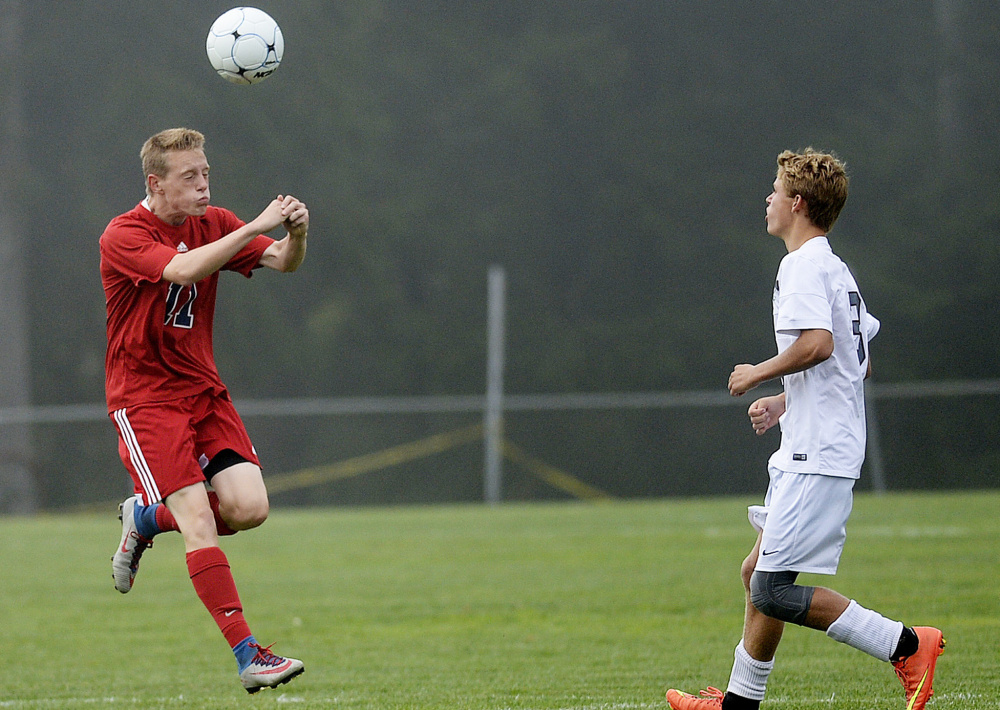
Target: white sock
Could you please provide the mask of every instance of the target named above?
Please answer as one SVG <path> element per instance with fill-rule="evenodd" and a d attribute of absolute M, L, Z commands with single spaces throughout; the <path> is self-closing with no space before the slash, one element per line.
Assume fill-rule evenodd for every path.
<path fill-rule="evenodd" d="M 827 630 L 827 635 L 835 640 L 846 644 L 883 661 L 888 662 L 900 639 L 904 626 L 902 622 L 890 620 L 878 613 L 867 609 L 852 600 L 847 608 L 842 614 Z"/>
<path fill-rule="evenodd" d="M 751 700 L 763 700 L 765 694 L 768 677 L 774 666 L 774 661 L 763 662 L 752 658 L 745 649 L 742 638 L 735 651 L 735 659 L 728 686 L 727 691 Z"/>

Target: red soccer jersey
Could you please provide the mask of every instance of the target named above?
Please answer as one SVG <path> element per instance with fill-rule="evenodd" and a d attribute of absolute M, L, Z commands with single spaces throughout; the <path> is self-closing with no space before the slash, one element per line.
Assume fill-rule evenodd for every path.
<path fill-rule="evenodd" d="M 142 204 L 111 221 L 100 239 L 101 275 L 106 297 L 107 317 L 106 394 L 109 412 L 137 404 L 167 401 L 212 389 L 224 389 L 215 364 L 212 343 L 218 272 L 187 288 L 161 279 L 163 270 L 176 254 L 213 242 L 245 225 L 232 211 L 210 206 L 203 217 L 188 217 L 181 226 L 167 225 Z M 250 276 L 273 239 L 260 234 L 222 268 Z"/>

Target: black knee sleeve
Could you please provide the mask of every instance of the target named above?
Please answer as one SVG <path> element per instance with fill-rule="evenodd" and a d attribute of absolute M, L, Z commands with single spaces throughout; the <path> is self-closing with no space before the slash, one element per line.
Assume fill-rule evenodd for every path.
<path fill-rule="evenodd" d="M 764 615 L 783 621 L 800 625 L 804 624 L 816 587 L 798 585 L 794 584 L 799 573 L 793 572 L 767 572 L 754 570 L 750 582 L 750 600 L 754 607 Z"/>

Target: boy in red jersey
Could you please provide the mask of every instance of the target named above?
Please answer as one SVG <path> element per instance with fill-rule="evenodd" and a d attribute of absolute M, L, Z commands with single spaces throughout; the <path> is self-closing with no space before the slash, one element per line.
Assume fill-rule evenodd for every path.
<path fill-rule="evenodd" d="M 141 151 L 147 198 L 132 210 L 112 220 L 100 238 L 101 270 L 107 309 L 106 391 L 109 413 L 119 433 L 119 453 L 134 482 L 136 494 L 121 505 L 122 538 L 111 561 L 116 588 L 124 594 L 132 588 L 141 555 L 160 532 L 179 531 L 184 538 L 188 570 L 195 589 L 234 651 L 242 684 L 251 693 L 286 682 L 304 671 L 302 661 L 278 656 L 258 644 L 248 626 L 226 556 L 219 546 L 219 536 L 261 525 L 270 509 L 256 452 L 218 374 L 212 348 L 212 329 L 219 270 L 232 270 L 249 277 L 261 265 L 284 273 L 296 270 L 305 257 L 309 215 L 305 204 L 293 197 L 280 195 L 247 225 L 230 211 L 210 205 L 209 168 L 202 133 L 177 127 L 148 138 Z M 262 234 L 282 225 L 288 234 L 278 242 Z"/>

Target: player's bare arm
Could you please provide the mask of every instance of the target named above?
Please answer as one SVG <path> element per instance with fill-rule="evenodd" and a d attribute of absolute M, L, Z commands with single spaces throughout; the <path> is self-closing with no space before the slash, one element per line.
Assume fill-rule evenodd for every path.
<path fill-rule="evenodd" d="M 761 435 L 774 426 L 785 411 L 785 392 L 777 395 L 757 399 L 749 408 L 748 413 L 752 427 L 757 435 Z"/>
<path fill-rule="evenodd" d="M 283 224 L 287 232 L 286 237 L 269 246 L 262 256 L 260 261 L 261 265 L 278 271 L 287 273 L 295 271 L 303 262 L 306 252 L 309 221 L 309 212 L 305 204 L 292 196 L 278 196 L 285 217 Z"/>
<path fill-rule="evenodd" d="M 175 255 L 164 269 L 162 276 L 164 280 L 186 286 L 196 283 L 207 277 L 221 268 L 258 235 L 271 230 L 284 222 L 287 217 L 283 212 L 282 202 L 275 199 L 252 221 L 214 242 Z"/>
<path fill-rule="evenodd" d="M 833 337 L 831 332 L 824 329 L 808 329 L 802 331 L 794 343 L 783 352 L 765 361 L 755 365 L 745 364 L 736 365 L 729 379 L 729 391 L 732 396 L 739 396 L 767 381 L 790 374 L 808 369 L 828 359 L 833 354 Z"/>

